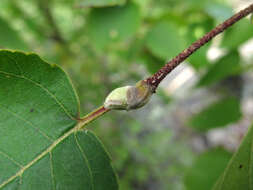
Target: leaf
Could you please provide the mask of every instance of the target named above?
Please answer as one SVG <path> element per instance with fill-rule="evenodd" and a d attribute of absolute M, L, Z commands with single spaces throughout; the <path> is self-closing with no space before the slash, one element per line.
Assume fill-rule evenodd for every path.
<path fill-rule="evenodd" d="M 90 38 L 92 43 L 99 49 L 103 48 L 113 41 L 122 41 L 130 37 L 135 34 L 140 24 L 141 19 L 140 10 L 138 6 L 134 3 L 127 3 L 125 6 L 121 6 L 105 8 L 95 9 L 92 10 L 88 18 L 87 24 L 88 30 L 88 35 Z"/>
<path fill-rule="evenodd" d="M 153 26 L 148 34 L 147 33 L 146 40 L 146 45 L 149 50 L 156 56 L 163 59 L 170 59 L 175 56 L 183 50 L 185 46 L 185 42 L 182 37 L 183 36 L 179 35 L 178 28 L 174 25 L 171 23 L 165 21 L 161 21 Z"/>
<path fill-rule="evenodd" d="M 81 0 L 83 1 L 78 4 L 82 7 L 99 7 L 112 6 L 121 5 L 125 3 L 127 1 L 125 0 Z"/>
<path fill-rule="evenodd" d="M 184 182 L 187 190 L 210 190 L 213 186 L 227 165 L 232 155 L 228 152 L 222 148 L 216 148 L 207 151 L 198 156 L 196 160 L 194 162 L 192 166 L 186 174 L 184 178 Z"/>
<path fill-rule="evenodd" d="M 251 126 L 247 134 L 244 138 L 239 148 L 230 161 L 223 174 L 222 174 L 217 182 L 214 187 L 213 190 L 232 190 L 230 189 L 237 190 L 251 190 L 253 186 L 253 178 L 252 174 L 253 166 L 252 162 L 253 154 L 252 148 L 253 132 L 253 127 Z"/>
<path fill-rule="evenodd" d="M 240 108 L 240 103 L 238 99 L 234 97 L 227 97 L 224 99 L 222 99 L 210 105 L 205 108 L 199 113 L 195 115 L 190 119 L 189 124 L 190 126 L 199 131 L 206 131 L 213 128 L 221 127 L 226 125 L 237 121 L 241 118 L 242 114 Z"/>
<path fill-rule="evenodd" d="M 227 55 L 223 57 L 214 64 L 209 69 L 200 79 L 197 85 L 198 87 L 210 85 L 215 83 L 229 76 L 233 75 L 238 74 L 238 70 L 241 70 L 240 59 L 239 54 L 236 52 L 232 52 Z"/>
<path fill-rule="evenodd" d="M 4 19 L 0 17 L 0 48 L 5 48 L 21 50 L 27 50 L 28 48 L 24 41 L 21 38 L 18 34 L 19 33 L 9 26 L 9 25 Z"/>
<path fill-rule="evenodd" d="M 225 31 L 223 40 L 222 41 L 221 46 L 224 47 L 231 49 L 237 49 L 238 47 L 239 46 L 253 37 L 253 25 L 251 24 L 250 24 L 249 20 L 245 19 L 243 19 L 227 30 Z"/>
<path fill-rule="evenodd" d="M 49 64 L 40 59 L 36 54 L 27 54 L 1 50 L 0 55 L 0 145 L 0 189 L 22 189 L 26 190 L 31 189 L 42 190 L 57 189 L 102 189 L 105 185 L 109 189 L 117 189 L 117 181 L 110 163 L 110 159 L 105 151 L 103 147 L 94 134 L 88 131 L 78 131 L 79 103 L 71 83 L 66 75 L 58 66 Z"/>

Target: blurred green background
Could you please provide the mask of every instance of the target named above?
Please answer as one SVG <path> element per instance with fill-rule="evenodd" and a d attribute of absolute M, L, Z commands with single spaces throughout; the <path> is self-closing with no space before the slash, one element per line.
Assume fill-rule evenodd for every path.
<path fill-rule="evenodd" d="M 161 189 L 186 190 L 210 189 L 226 166 L 232 154 L 236 150 L 250 123 L 253 116 L 253 78 L 252 74 L 253 48 L 253 26 L 248 19 L 244 19 L 202 48 L 174 71 L 163 82 L 149 104 L 140 110 L 128 112 L 110 112 L 87 127 L 95 131 L 105 145 L 111 156 L 113 165 L 119 177 L 120 189 L 153 190 Z M 0 48 L 19 50 L 36 53 L 49 62 L 59 64 L 70 76 L 80 98 L 82 116 L 102 104 L 107 94 L 116 87 L 132 84 L 154 73 L 169 60 L 216 25 L 231 16 L 235 12 L 249 4 L 251 0 L 200 0 L 58 0 L 0 0 Z"/>

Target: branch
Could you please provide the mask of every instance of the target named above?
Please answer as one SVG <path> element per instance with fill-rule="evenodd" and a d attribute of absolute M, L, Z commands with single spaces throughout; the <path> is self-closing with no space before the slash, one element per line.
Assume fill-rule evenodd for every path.
<path fill-rule="evenodd" d="M 105 113 L 111 110 L 128 110 L 137 109 L 145 105 L 149 100 L 151 96 L 155 91 L 158 86 L 163 79 L 177 66 L 187 58 L 193 53 L 208 42 L 217 35 L 225 30 L 244 17 L 248 15 L 253 12 L 253 3 L 250 6 L 239 12 L 221 24 L 216 27 L 201 38 L 192 44 L 173 59 L 169 62 L 156 73 L 150 77 L 144 80 L 140 81 L 134 86 L 127 86 L 114 89 L 107 97 L 105 101 L 103 106 L 92 112 L 83 118 L 79 120 L 80 127 L 79 129 L 83 128 L 83 126 L 94 120 Z"/>
<path fill-rule="evenodd" d="M 80 124 L 78 124 L 79 128 L 77 129 L 82 129 L 84 126 L 93 121 L 107 112 L 111 110 L 109 109 L 108 109 L 103 106 L 102 106 L 97 109 L 91 112 L 82 118 L 80 118 L 78 123 Z"/>
<path fill-rule="evenodd" d="M 170 61 L 157 72 L 150 77 L 144 80 L 150 87 L 151 88 L 153 93 L 155 93 L 156 89 L 162 80 L 177 66 L 186 59 L 193 53 L 207 43 L 217 35 L 221 33 L 232 25 L 248 15 L 253 12 L 253 3 L 246 8 L 237 13 L 222 23 L 206 34 L 201 38 L 195 42 L 191 44 L 188 48 L 184 50 L 178 55 Z"/>

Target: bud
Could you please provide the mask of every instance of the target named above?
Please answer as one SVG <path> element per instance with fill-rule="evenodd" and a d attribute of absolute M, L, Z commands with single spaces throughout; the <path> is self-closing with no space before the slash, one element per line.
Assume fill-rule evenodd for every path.
<path fill-rule="evenodd" d="M 124 86 L 126 87 L 122 87 L 114 89 L 107 97 L 104 103 L 104 107 L 108 109 L 112 109 L 125 110 L 128 104 L 127 103 L 127 93 L 130 88 L 132 88 L 132 86 Z"/>
<path fill-rule="evenodd" d="M 107 97 L 104 103 L 104 107 L 108 109 L 123 110 L 127 110 L 136 109 L 141 107 L 145 105 L 149 100 L 152 94 L 152 92 L 150 86 L 144 81 L 140 81 L 134 86 L 127 86 L 118 88 L 112 91 Z"/>

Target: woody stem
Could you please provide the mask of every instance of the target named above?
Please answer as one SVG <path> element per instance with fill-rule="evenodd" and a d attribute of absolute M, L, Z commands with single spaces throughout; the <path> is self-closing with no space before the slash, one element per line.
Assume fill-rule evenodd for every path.
<path fill-rule="evenodd" d="M 217 35 L 221 33 L 232 25 L 248 15 L 253 12 L 253 2 L 251 5 L 237 13 L 222 23 L 217 26 L 209 32 L 204 35 L 203 37 L 191 44 L 188 48 L 184 50 L 165 65 L 157 72 L 150 77 L 144 80 L 151 88 L 154 93 L 156 89 L 160 83 L 173 69 L 190 56 L 190 55 L 203 46 L 207 43 Z"/>

